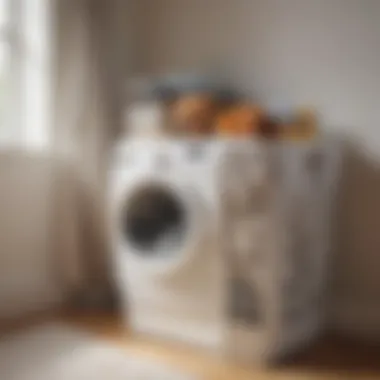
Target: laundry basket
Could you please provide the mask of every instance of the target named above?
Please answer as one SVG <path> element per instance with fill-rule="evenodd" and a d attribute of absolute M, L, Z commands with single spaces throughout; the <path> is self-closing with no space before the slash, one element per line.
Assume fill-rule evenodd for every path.
<path fill-rule="evenodd" d="M 224 164 L 221 179 L 226 189 L 223 194 L 224 231 L 223 235 L 226 259 L 229 269 L 228 329 L 226 340 L 226 352 L 229 357 L 246 363 L 267 364 L 301 348 L 313 339 L 323 327 L 324 299 L 328 265 L 330 212 L 338 181 L 340 156 L 338 144 L 328 138 L 321 139 L 306 143 L 253 143 L 250 149 L 245 149 L 237 143 L 231 145 L 231 151 Z M 230 181 L 226 177 L 232 174 L 237 177 Z M 245 183 L 243 187 L 239 186 L 233 187 L 237 183 Z M 246 159 L 248 154 L 252 155 L 252 159 Z"/>

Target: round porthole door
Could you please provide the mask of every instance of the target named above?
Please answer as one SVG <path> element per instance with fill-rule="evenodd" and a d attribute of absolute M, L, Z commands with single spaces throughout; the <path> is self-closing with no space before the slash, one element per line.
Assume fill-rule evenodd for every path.
<path fill-rule="evenodd" d="M 200 203 L 200 199 L 193 193 L 182 187 L 159 181 L 145 181 L 140 183 L 127 192 L 121 202 L 119 218 L 119 232 L 125 253 L 128 257 L 129 263 L 145 274 L 160 276 L 166 276 L 177 273 L 191 261 L 200 249 L 206 230 L 206 225 L 204 209 Z"/>

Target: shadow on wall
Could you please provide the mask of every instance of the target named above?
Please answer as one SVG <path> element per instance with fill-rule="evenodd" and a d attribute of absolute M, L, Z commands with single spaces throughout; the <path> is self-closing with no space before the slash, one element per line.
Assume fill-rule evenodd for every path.
<path fill-rule="evenodd" d="M 353 333 L 367 334 L 373 337 L 377 331 L 380 338 L 380 277 L 379 273 L 380 263 L 380 171 L 374 159 L 360 147 L 352 141 L 346 141 L 344 145 L 343 154 L 342 177 L 341 177 L 334 229 L 333 250 L 335 255 L 333 265 L 333 301 L 332 305 L 333 323 L 338 327 Z"/>
<path fill-rule="evenodd" d="M 29 154 L 25 152 L 12 149 L 0 151 L 0 296 L 0 320 L 19 316 L 29 313 L 57 306 L 61 302 L 63 293 L 53 262 L 54 258 L 50 249 L 51 230 L 50 217 L 52 201 L 51 196 L 51 186 L 53 178 L 54 162 L 49 157 L 38 154 Z"/>

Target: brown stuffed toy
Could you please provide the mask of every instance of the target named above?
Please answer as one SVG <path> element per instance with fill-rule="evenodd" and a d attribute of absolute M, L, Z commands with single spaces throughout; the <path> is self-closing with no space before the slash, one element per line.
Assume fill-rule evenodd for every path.
<path fill-rule="evenodd" d="M 317 135 L 318 131 L 318 119 L 316 113 L 313 109 L 303 108 L 296 110 L 293 120 L 289 123 L 282 126 L 282 136 L 284 139 L 298 141 L 308 140 L 313 138 Z"/>
<path fill-rule="evenodd" d="M 221 136 L 232 137 L 242 137 L 252 135 L 259 131 L 260 126 L 264 119 L 264 111 L 260 107 L 246 104 L 239 104 L 227 108 L 221 111 L 216 119 L 215 128 L 217 134 Z"/>
<path fill-rule="evenodd" d="M 178 99 L 171 107 L 171 117 L 175 134 L 191 136 L 207 135 L 213 133 L 213 124 L 217 109 L 217 103 L 212 96 L 204 94 L 189 94 Z"/>
<path fill-rule="evenodd" d="M 280 122 L 274 118 L 273 117 L 265 116 L 262 121 L 258 130 L 258 135 L 261 137 L 268 139 L 273 139 L 271 140 L 278 138 L 280 133 Z"/>

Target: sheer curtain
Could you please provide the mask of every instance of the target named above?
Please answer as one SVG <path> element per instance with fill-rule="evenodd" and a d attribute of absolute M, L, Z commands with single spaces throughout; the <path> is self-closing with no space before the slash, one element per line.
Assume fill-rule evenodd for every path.
<path fill-rule="evenodd" d="M 77 300 L 103 303 L 111 299 L 112 285 L 110 270 L 110 256 L 107 241 L 105 210 L 106 175 L 110 149 L 114 133 L 117 129 L 122 100 L 122 91 L 124 75 L 124 53 L 123 38 L 121 34 L 123 17 L 116 17 L 117 12 L 124 11 L 126 3 L 121 1 L 79 0 L 57 0 L 54 11 L 55 39 L 55 59 L 53 63 L 55 80 L 54 87 L 54 133 L 53 146 L 57 164 L 53 193 L 55 197 L 54 205 L 52 242 L 61 280 L 67 287 L 70 296 Z"/>

